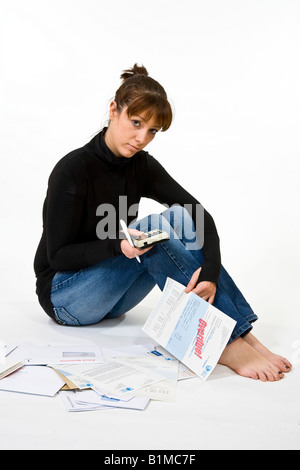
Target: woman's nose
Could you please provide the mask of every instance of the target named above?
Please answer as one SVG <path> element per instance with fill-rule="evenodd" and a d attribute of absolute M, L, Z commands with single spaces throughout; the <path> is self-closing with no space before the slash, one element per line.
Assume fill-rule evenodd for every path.
<path fill-rule="evenodd" d="M 141 146 L 141 144 L 145 144 L 147 140 L 147 130 L 139 130 L 136 135 L 136 140 Z"/>

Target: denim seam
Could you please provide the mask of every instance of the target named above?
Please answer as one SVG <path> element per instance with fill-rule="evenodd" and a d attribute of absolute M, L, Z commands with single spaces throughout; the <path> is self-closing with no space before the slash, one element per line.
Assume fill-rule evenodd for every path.
<path fill-rule="evenodd" d="M 54 313 L 55 319 L 57 322 L 58 323 L 62 325 L 66 325 L 66 322 L 61 321 L 57 314 L 57 308 L 53 307 L 53 311 Z"/>
<path fill-rule="evenodd" d="M 54 312 L 56 320 L 61 324 L 68 326 L 81 326 L 81 325 L 77 318 L 70 314 L 66 308 L 61 306 L 62 307 L 53 307 Z M 60 319 L 58 313 L 59 310 L 63 310 L 65 315 L 71 320 L 71 323 L 65 322 Z"/>
<path fill-rule="evenodd" d="M 258 320 L 257 314 L 256 316 L 254 313 L 250 315 L 244 317 L 246 321 L 247 320 L 250 323 L 255 321 Z"/>
<path fill-rule="evenodd" d="M 251 331 L 253 327 L 250 323 L 247 322 L 246 324 L 246 322 L 236 330 L 234 330 L 232 334 L 228 344 L 242 335 L 247 332 Z M 257 319 L 253 320 L 254 321 Z"/>

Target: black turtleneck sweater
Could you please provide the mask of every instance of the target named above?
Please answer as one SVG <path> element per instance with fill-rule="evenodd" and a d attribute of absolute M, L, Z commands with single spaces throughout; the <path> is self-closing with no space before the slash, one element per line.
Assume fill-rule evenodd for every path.
<path fill-rule="evenodd" d="M 150 198 L 168 206 L 175 204 L 183 205 L 188 204 L 193 208 L 192 215 L 194 222 L 196 221 L 196 205 L 200 203 L 177 183 L 155 159 L 145 151 L 140 151 L 130 158 L 117 158 L 107 146 L 104 140 L 105 128 L 87 144 L 63 157 L 55 166 L 49 178 L 48 188 L 43 208 L 43 233 L 34 260 L 34 268 L 37 279 L 36 290 L 40 304 L 49 316 L 54 318 L 53 308 L 50 298 L 51 285 L 54 274 L 58 271 L 76 271 L 98 263 L 105 259 L 122 255 L 120 244 L 122 237 L 119 233 L 119 196 L 127 196 L 127 208 L 140 202 L 141 197 Z M 205 260 L 198 281 L 211 281 L 217 283 L 221 265 L 218 234 L 212 217 L 204 209 L 204 244 L 202 249 Z M 116 208 L 116 220 L 115 235 L 111 238 L 99 239 L 96 230 L 98 225 L 108 214 L 97 215 L 97 208 L 102 204 L 110 204 Z M 127 216 L 128 225 L 136 218 L 138 214 Z"/>

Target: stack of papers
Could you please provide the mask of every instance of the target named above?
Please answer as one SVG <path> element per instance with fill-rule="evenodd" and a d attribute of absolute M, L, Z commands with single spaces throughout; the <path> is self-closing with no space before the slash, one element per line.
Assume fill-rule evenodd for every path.
<path fill-rule="evenodd" d="M 228 341 L 235 324 L 233 320 L 194 294 L 186 294 L 182 285 L 168 278 L 160 301 L 149 317 L 143 329 L 153 340 L 151 344 L 106 349 L 93 344 L 81 345 L 39 345 L 24 343 L 7 345 L 0 341 L 0 390 L 52 397 L 58 395 L 67 411 L 88 411 L 113 408 L 144 410 L 151 400 L 176 401 L 177 385 L 179 381 L 197 376 L 204 380 L 211 374 Z"/>

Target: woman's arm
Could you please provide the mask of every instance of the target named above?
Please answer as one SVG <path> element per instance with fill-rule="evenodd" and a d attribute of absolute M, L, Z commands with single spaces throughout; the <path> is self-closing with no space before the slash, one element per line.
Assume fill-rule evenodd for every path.
<path fill-rule="evenodd" d="M 50 177 L 46 201 L 44 209 L 44 228 L 46 233 L 47 253 L 49 263 L 53 269 L 57 271 L 72 270 L 77 270 L 97 263 L 107 258 L 117 256 L 122 254 L 119 239 L 97 239 L 89 241 L 78 242 L 78 232 L 83 215 L 84 207 L 85 190 L 77 185 L 72 177 L 68 172 L 62 171 L 56 171 Z"/>

